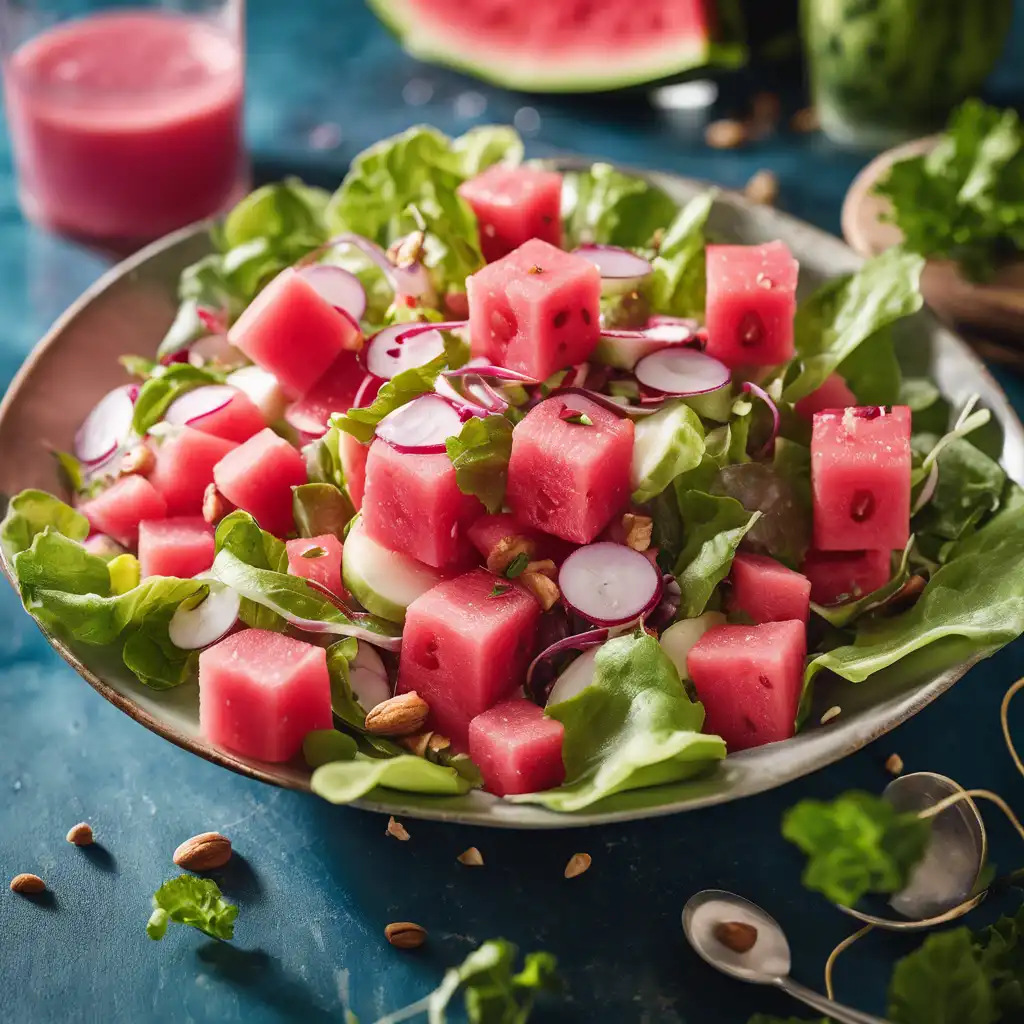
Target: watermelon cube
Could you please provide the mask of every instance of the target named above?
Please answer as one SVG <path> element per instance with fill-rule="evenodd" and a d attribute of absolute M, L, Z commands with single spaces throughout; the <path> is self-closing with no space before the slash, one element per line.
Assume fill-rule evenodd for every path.
<path fill-rule="evenodd" d="M 841 604 L 874 592 L 886 584 L 891 576 L 891 554 L 890 550 L 842 551 L 819 551 L 811 549 L 807 553 L 800 570 L 811 582 L 811 600 L 820 605 Z"/>
<path fill-rule="evenodd" d="M 287 421 L 297 430 L 313 436 L 321 436 L 326 429 L 329 417 L 336 412 L 346 413 L 353 406 L 356 395 L 366 375 L 355 351 L 343 350 L 303 398 L 291 405 L 286 414 Z"/>
<path fill-rule="evenodd" d="M 285 762 L 297 754 L 308 731 L 332 728 L 331 687 L 325 649 L 270 631 L 249 628 L 229 636 L 199 654 L 200 727 L 205 736 L 214 743 L 247 757 L 269 762 Z"/>
<path fill-rule="evenodd" d="M 800 621 L 791 620 L 753 625 L 726 625 L 713 627 L 704 633 L 687 655 L 687 666 L 690 677 L 706 712 L 704 730 L 722 737 L 733 752 L 792 737 L 795 732 L 795 720 L 802 691 L 806 642 L 805 625 Z"/>
<path fill-rule="evenodd" d="M 557 371 L 587 360 L 598 342 L 601 281 L 597 267 L 584 258 L 563 251 L 539 239 L 530 239 L 510 254 L 478 271 L 467 280 L 472 355 L 543 381 Z"/>
<path fill-rule="evenodd" d="M 357 350 L 361 344 L 361 334 L 355 322 L 329 304 L 304 277 L 288 267 L 265 287 L 230 329 L 228 337 L 252 362 L 273 374 L 290 397 L 296 400 L 308 392 L 331 365 L 343 349 Z"/>
<path fill-rule="evenodd" d="M 361 443 L 354 437 L 346 432 L 339 432 L 339 453 L 343 471 L 345 475 L 345 485 L 356 511 L 361 509 L 365 492 L 366 466 L 370 447 Z"/>
<path fill-rule="evenodd" d="M 213 475 L 217 488 L 233 505 L 251 514 L 263 529 L 282 537 L 294 529 L 292 488 L 308 481 L 304 458 L 295 448 L 269 428 L 264 430 L 230 452 L 215 465 Z"/>
<path fill-rule="evenodd" d="M 531 557 L 538 560 L 549 559 L 560 564 L 574 548 L 574 545 L 525 525 L 511 513 L 484 514 L 472 524 L 467 532 L 468 538 L 485 562 L 501 541 L 511 538 L 520 537 L 530 541 L 533 546 Z"/>
<path fill-rule="evenodd" d="M 793 322 L 795 313 L 798 264 L 783 241 L 777 241 L 759 245 L 710 245 L 706 246 L 707 292 L 706 303 L 707 353 L 730 367 L 778 365 L 787 361 L 794 355 Z"/>
<path fill-rule="evenodd" d="M 195 430 L 237 443 L 241 443 L 264 428 L 266 423 L 260 410 L 249 396 L 240 390 L 232 388 L 233 393 L 227 403 L 220 408 L 190 421 L 190 426 Z"/>
<path fill-rule="evenodd" d="M 167 505 L 167 514 L 174 516 L 196 516 L 201 514 L 204 492 L 214 478 L 214 468 L 220 460 L 237 447 L 237 443 L 185 426 L 157 439 L 152 446 L 155 458 L 155 465 L 149 476 L 150 481 L 165 498 Z"/>
<path fill-rule="evenodd" d="M 140 522 L 164 518 L 168 513 L 167 501 L 146 477 L 132 474 L 122 477 L 97 495 L 79 504 L 78 509 L 88 520 L 93 531 L 106 534 L 122 545 L 134 547 L 138 539 Z"/>
<path fill-rule="evenodd" d="M 757 623 L 792 620 L 808 622 L 811 584 L 805 576 L 788 568 L 772 558 L 756 554 L 740 553 L 735 556 L 731 571 L 732 593 L 731 597 L 732 607 L 744 613 Z"/>
<path fill-rule="evenodd" d="M 288 571 L 292 574 L 319 583 L 332 593 L 340 596 L 345 593 L 342 583 L 341 570 L 343 547 L 337 537 L 331 534 L 327 534 L 309 538 L 300 538 L 287 541 Z"/>
<path fill-rule="evenodd" d="M 798 415 L 811 422 L 815 413 L 829 409 L 840 409 L 857 405 L 857 399 L 842 376 L 837 373 L 831 373 L 815 391 L 796 402 L 794 407 Z"/>
<path fill-rule="evenodd" d="M 564 766 L 562 760 L 562 745 L 564 730 L 562 723 L 545 715 L 542 708 L 529 700 L 517 698 L 496 705 L 473 719 L 469 727 L 469 755 L 480 770 L 485 790 L 499 796 L 540 791 L 559 786 L 564 780 Z"/>
<path fill-rule="evenodd" d="M 139 528 L 138 556 L 142 578 L 153 576 L 169 576 L 187 579 L 211 568 L 214 558 L 214 532 L 212 527 L 200 517 L 177 517 L 158 521 L 143 521 Z"/>
<path fill-rule="evenodd" d="M 539 604 L 526 588 L 480 568 L 443 582 L 416 598 L 407 608 L 399 664 L 398 693 L 416 691 L 431 707 L 431 726 L 465 749 L 471 720 L 511 694 L 523 681 L 533 650 L 534 637 L 540 617 Z M 509 588 L 495 595 L 494 591 L 497 584 Z"/>
<path fill-rule="evenodd" d="M 407 554 L 435 568 L 467 566 L 476 562 L 466 534 L 467 527 L 485 510 L 478 499 L 459 490 L 454 469 L 446 454 L 401 453 L 378 438 L 370 447 L 366 463 L 365 486 L 361 514 L 367 534 L 385 548 Z"/>
<path fill-rule="evenodd" d="M 629 501 L 634 423 L 575 393 L 552 396 L 539 404 L 514 428 L 506 497 L 507 503 L 519 521 L 568 541 L 584 544 L 592 542 Z M 570 422 L 582 412 L 591 423 Z"/>
<path fill-rule="evenodd" d="M 562 242 L 561 217 L 562 176 L 558 173 L 525 166 L 514 167 L 497 163 L 461 185 L 458 190 L 459 194 L 472 208 L 478 220 L 481 250 L 488 264 L 503 257 L 531 238 L 538 238 L 559 248 Z"/>
<path fill-rule="evenodd" d="M 911 487 L 910 409 L 904 405 L 888 409 L 881 407 L 857 407 L 819 412 L 812 417 L 811 468 L 813 498 L 814 546 L 822 551 L 848 551 L 872 549 L 903 549 L 909 538 Z"/>

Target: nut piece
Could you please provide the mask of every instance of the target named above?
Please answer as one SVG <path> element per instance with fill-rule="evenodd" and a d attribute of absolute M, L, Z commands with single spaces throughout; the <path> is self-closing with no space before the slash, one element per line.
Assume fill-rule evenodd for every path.
<path fill-rule="evenodd" d="M 404 825 L 392 816 L 390 816 L 386 830 L 386 834 L 391 836 L 400 841 L 409 841 L 411 837 Z"/>
<path fill-rule="evenodd" d="M 778 181 L 774 173 L 767 169 L 763 169 L 756 172 L 748 181 L 744 189 L 745 196 L 753 202 L 762 205 L 773 205 L 780 191 Z"/>
<path fill-rule="evenodd" d="M 397 695 L 375 706 L 367 715 L 365 721 L 365 729 L 372 734 L 388 736 L 407 736 L 419 732 L 425 723 L 429 713 L 429 705 L 414 691 Z"/>
<path fill-rule="evenodd" d="M 790 128 L 794 131 L 800 133 L 807 133 L 817 131 L 820 127 L 820 122 L 817 110 L 811 106 L 800 110 L 795 113 L 790 120 Z"/>
<path fill-rule="evenodd" d="M 450 739 L 432 731 L 420 733 L 399 738 L 398 743 L 417 756 L 426 758 L 431 754 L 437 754 L 449 748 L 451 744 Z"/>
<path fill-rule="evenodd" d="M 211 482 L 207 487 L 204 493 L 202 507 L 202 517 L 208 524 L 215 525 L 223 518 L 226 512 L 226 505 L 215 484 Z"/>
<path fill-rule="evenodd" d="M 389 260 L 396 266 L 403 269 L 411 266 L 423 257 L 425 237 L 424 232 L 417 230 L 399 239 L 388 248 L 387 255 Z"/>
<path fill-rule="evenodd" d="M 651 544 L 653 529 L 653 521 L 651 517 L 627 513 L 622 516 L 622 526 L 625 533 L 625 545 L 638 552 L 646 551 Z"/>
<path fill-rule="evenodd" d="M 558 570 L 553 560 L 548 559 L 533 561 L 528 563 L 524 572 L 527 573 L 539 573 L 548 577 L 554 581 L 557 581 Z"/>
<path fill-rule="evenodd" d="M 484 866 L 484 861 L 482 855 L 477 847 L 470 847 L 458 856 L 457 859 L 460 863 L 466 866 Z"/>
<path fill-rule="evenodd" d="M 79 847 L 92 845 L 94 841 L 93 831 L 91 827 L 88 823 L 82 822 L 72 827 L 67 834 L 66 839 L 69 843 Z"/>
<path fill-rule="evenodd" d="M 739 147 L 747 141 L 748 135 L 748 128 L 740 121 L 732 119 L 722 119 L 710 123 L 705 130 L 705 141 L 708 146 L 717 149 L 730 149 Z"/>
<path fill-rule="evenodd" d="M 820 720 L 820 724 L 824 725 L 833 720 L 841 714 L 841 707 L 837 706 L 832 706 L 823 713 Z"/>
<path fill-rule="evenodd" d="M 385 936 L 391 945 L 400 949 L 413 949 L 418 948 L 424 944 L 427 938 L 427 931 L 421 926 L 411 922 L 392 922 L 385 927 Z"/>
<path fill-rule="evenodd" d="M 15 876 L 11 881 L 9 886 L 11 891 L 17 893 L 30 895 L 43 893 L 46 889 L 46 884 L 39 876 L 29 873 L 22 873 Z"/>
<path fill-rule="evenodd" d="M 489 571 L 499 575 L 503 574 L 508 567 L 519 555 L 524 554 L 532 561 L 535 551 L 535 545 L 532 540 L 521 536 L 504 537 L 494 546 L 487 558 L 486 564 Z"/>
<path fill-rule="evenodd" d="M 207 832 L 195 836 L 184 842 L 173 852 L 173 862 L 179 867 L 198 872 L 207 871 L 222 867 L 230 860 L 232 853 L 231 841 L 226 837 L 216 832 Z"/>
<path fill-rule="evenodd" d="M 591 855 L 584 853 L 577 853 L 572 856 L 565 867 L 564 876 L 567 879 L 572 879 L 586 872 L 591 866 L 592 860 Z"/>
<path fill-rule="evenodd" d="M 556 583 L 548 576 L 541 573 L 525 571 L 519 578 L 521 583 L 527 587 L 538 601 L 545 612 L 549 610 L 560 598 L 560 590 Z"/>
<path fill-rule="evenodd" d="M 122 458 L 120 466 L 120 474 L 125 475 L 136 474 L 145 475 L 152 471 L 155 465 L 155 458 L 149 447 L 143 444 L 139 444 L 128 450 Z"/>
<path fill-rule="evenodd" d="M 895 776 L 901 775 L 904 770 L 904 763 L 901 757 L 897 754 L 893 753 L 887 759 L 885 763 L 885 767 L 888 772 Z"/>
<path fill-rule="evenodd" d="M 737 953 L 744 954 L 750 951 L 756 943 L 758 935 L 757 928 L 747 922 L 729 921 L 723 921 L 715 925 L 713 932 L 715 938 L 727 948 Z"/>

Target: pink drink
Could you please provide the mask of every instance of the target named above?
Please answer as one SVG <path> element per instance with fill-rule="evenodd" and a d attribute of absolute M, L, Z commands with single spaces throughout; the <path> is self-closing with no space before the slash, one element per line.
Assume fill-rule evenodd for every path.
<path fill-rule="evenodd" d="M 66 233 L 102 240 L 148 240 L 222 210 L 245 184 L 242 157 L 243 58 L 237 41 L 213 23 L 152 9 L 97 15 L 60 25 L 27 41 L 8 58 L 4 72 L 7 107 L 24 209 L 32 219 Z"/>

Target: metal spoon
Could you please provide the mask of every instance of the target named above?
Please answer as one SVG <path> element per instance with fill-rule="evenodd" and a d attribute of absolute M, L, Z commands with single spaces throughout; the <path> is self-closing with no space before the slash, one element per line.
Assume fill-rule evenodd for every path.
<path fill-rule="evenodd" d="M 987 836 L 983 821 L 976 805 L 968 798 L 949 807 L 934 818 L 931 839 L 923 860 L 914 871 L 907 886 L 889 900 L 889 906 L 907 920 L 895 920 L 843 906 L 838 908 L 856 919 L 888 930 L 911 931 L 927 928 L 958 918 L 979 904 L 985 897 L 985 890 L 972 897 L 987 856 Z M 900 811 L 920 812 L 961 791 L 962 787 L 947 777 L 929 771 L 902 776 L 890 783 L 883 793 L 884 798 Z"/>
<path fill-rule="evenodd" d="M 734 894 L 719 890 L 706 890 L 691 897 L 683 909 L 682 924 L 689 943 L 705 961 L 724 973 L 744 981 L 776 987 L 815 1010 L 827 1015 L 840 1024 L 888 1024 L 884 1019 L 843 1006 L 789 978 L 791 956 L 787 940 L 781 928 L 770 915 L 754 904 Z M 752 948 L 745 953 L 738 953 L 721 943 L 714 935 L 715 926 L 723 922 L 743 922 L 757 929 L 757 938 Z"/>

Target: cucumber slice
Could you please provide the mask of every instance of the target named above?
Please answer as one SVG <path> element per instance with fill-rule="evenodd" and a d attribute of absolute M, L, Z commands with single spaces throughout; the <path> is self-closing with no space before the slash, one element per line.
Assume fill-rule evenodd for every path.
<path fill-rule="evenodd" d="M 686 404 L 697 413 L 700 417 L 722 423 L 730 422 L 733 412 L 732 406 L 734 401 L 732 384 L 729 383 L 714 391 L 682 399 Z"/>
<path fill-rule="evenodd" d="M 386 549 L 367 536 L 360 519 L 354 523 L 344 544 L 343 557 L 343 584 L 363 606 L 373 614 L 396 623 L 403 623 L 407 607 L 418 597 L 442 581 L 443 577 L 434 570 L 403 554 Z"/>
<path fill-rule="evenodd" d="M 687 656 L 690 650 L 709 629 L 726 623 L 726 616 L 718 612 L 706 612 L 700 616 L 690 619 L 685 619 L 675 623 L 669 627 L 661 634 L 660 641 L 662 648 L 676 666 L 682 680 L 688 680 Z"/>
<path fill-rule="evenodd" d="M 581 653 L 559 676 L 555 682 L 549 695 L 546 706 L 551 706 L 575 697 L 592 683 L 595 671 L 596 656 L 601 647 L 596 646 Z"/>
<path fill-rule="evenodd" d="M 704 450 L 704 429 L 696 412 L 683 402 L 675 401 L 667 404 L 662 410 L 637 422 L 635 426 L 631 473 L 632 500 L 640 505 L 660 493 L 680 474 L 699 466 Z"/>

